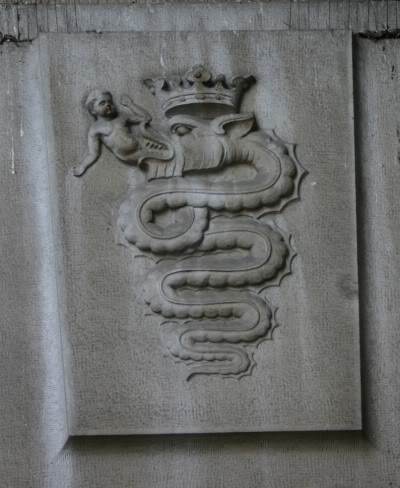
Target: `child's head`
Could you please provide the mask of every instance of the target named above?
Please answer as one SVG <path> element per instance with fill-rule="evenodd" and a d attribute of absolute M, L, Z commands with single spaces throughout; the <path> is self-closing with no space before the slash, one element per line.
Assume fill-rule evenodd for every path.
<path fill-rule="evenodd" d="M 88 96 L 85 102 L 85 106 L 89 113 L 96 118 L 99 117 L 107 118 L 111 118 L 115 116 L 116 112 L 115 106 L 113 100 L 111 93 L 107 91 L 93 90 Z"/>

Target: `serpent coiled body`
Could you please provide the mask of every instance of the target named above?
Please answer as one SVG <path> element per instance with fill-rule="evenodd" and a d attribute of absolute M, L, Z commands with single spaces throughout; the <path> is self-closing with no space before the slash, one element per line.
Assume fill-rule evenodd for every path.
<path fill-rule="evenodd" d="M 260 131 L 247 132 L 239 137 L 220 135 L 221 159 L 219 167 L 235 164 L 251 165 L 256 175 L 241 181 L 210 183 L 198 174 L 155 179 L 142 186 L 131 188 L 119 208 L 117 226 L 125 241 L 145 252 L 163 258 L 146 275 L 142 288 L 143 298 L 153 312 L 164 319 L 161 329 L 163 345 L 176 362 L 185 363 L 189 368 L 189 377 L 198 374 L 219 374 L 238 378 L 251 372 L 254 365 L 253 351 L 248 345 L 256 345 L 270 335 L 275 325 L 275 308 L 259 294 L 265 287 L 279 284 L 283 276 L 289 273 L 294 252 L 289 243 L 289 235 L 279 229 L 256 218 L 257 214 L 279 211 L 287 203 L 297 197 L 298 185 L 303 172 L 294 155 L 293 147 L 282 142 L 274 134 Z M 167 211 L 179 217 L 177 221 L 164 225 L 157 224 L 157 216 Z"/>

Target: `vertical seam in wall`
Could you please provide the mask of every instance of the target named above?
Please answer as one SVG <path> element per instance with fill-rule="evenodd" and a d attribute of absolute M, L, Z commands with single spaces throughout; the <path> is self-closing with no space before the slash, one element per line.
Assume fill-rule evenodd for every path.
<path fill-rule="evenodd" d="M 354 39 L 351 31 L 347 31 L 348 39 L 348 69 L 350 98 L 349 107 L 349 111 L 352 116 L 352 123 L 350 124 L 351 138 L 353 144 L 352 157 L 352 162 L 354 170 L 354 195 L 355 218 L 356 240 L 356 247 L 355 251 L 356 255 L 356 274 L 358 286 L 358 347 L 359 353 L 356 360 L 358 365 L 360 382 L 359 386 L 358 399 L 360 403 L 361 413 L 361 430 L 363 427 L 363 413 L 362 408 L 363 404 L 362 393 L 362 378 L 361 355 L 361 309 L 360 290 L 361 286 L 360 281 L 360 264 L 359 262 L 361 251 L 359 244 L 359 229 L 358 231 L 359 221 L 358 215 L 359 211 L 358 192 L 359 187 L 357 177 L 358 173 L 357 168 L 357 160 L 356 127 L 356 122 L 355 118 L 356 106 L 354 96 L 355 89 L 354 72 Z"/>
<path fill-rule="evenodd" d="M 69 421 L 67 399 L 67 394 L 65 370 L 64 355 L 64 347 L 62 329 L 62 322 L 60 302 L 60 291 L 59 286 L 58 265 L 55 242 L 53 201 L 54 199 L 52 190 L 51 177 L 49 167 L 50 162 L 49 160 L 48 135 L 48 120 L 44 103 L 43 79 L 42 72 L 42 51 L 41 46 L 42 42 L 39 36 L 38 42 L 39 56 L 39 71 L 40 93 L 41 103 L 43 112 L 45 133 L 45 142 L 46 154 L 47 172 L 51 210 L 51 227 L 52 239 L 53 257 L 55 269 L 55 276 L 56 288 L 59 329 L 59 334 L 61 350 L 62 375 L 63 379 L 64 395 L 64 400 L 67 432 L 69 436 Z"/>
<path fill-rule="evenodd" d="M 354 128 L 355 179 L 356 201 L 356 218 L 357 240 L 357 257 L 359 289 L 359 331 L 360 353 L 361 402 L 362 429 L 367 438 L 368 436 L 368 421 L 367 410 L 368 382 L 366 376 L 367 368 L 364 366 L 367 359 L 365 333 L 364 333 L 366 318 L 363 307 L 367 300 L 366 285 L 366 272 L 364 232 L 365 220 L 362 212 L 363 208 L 364 198 L 363 191 L 361 150 L 362 144 L 360 132 L 360 102 L 359 98 L 360 92 L 360 88 L 357 66 L 358 64 L 357 39 L 355 35 L 352 36 L 352 62 L 353 84 Z"/>

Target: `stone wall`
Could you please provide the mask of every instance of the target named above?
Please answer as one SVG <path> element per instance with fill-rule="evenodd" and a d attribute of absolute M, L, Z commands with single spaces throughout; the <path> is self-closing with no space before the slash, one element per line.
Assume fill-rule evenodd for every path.
<path fill-rule="evenodd" d="M 0 46 L 0 103 L 3 115 L 0 119 L 0 158 L 2 162 L 0 184 L 2 311 L 0 369 L 0 481 L 4 487 L 72 488 L 211 487 L 379 488 L 400 486 L 400 442 L 399 421 L 400 409 L 398 308 L 400 304 L 398 287 L 400 226 L 398 221 L 399 155 L 399 136 L 400 50 L 395 33 L 386 31 L 397 29 L 400 12 L 396 2 L 320 2 L 211 3 L 193 4 L 181 3 L 134 5 L 102 3 L 8 3 L 0 8 L 0 28 L 4 41 Z M 69 437 L 68 433 L 63 375 L 57 283 L 63 271 L 56 266 L 54 230 L 51 218 L 52 187 L 47 165 L 48 137 L 42 101 L 43 89 L 40 49 L 37 37 L 40 32 L 86 32 L 129 31 L 274 30 L 350 29 L 354 32 L 353 47 L 360 306 L 360 318 L 363 430 L 353 432 L 305 432 L 191 435 Z M 366 35 L 366 31 L 383 31 L 377 36 Z"/>

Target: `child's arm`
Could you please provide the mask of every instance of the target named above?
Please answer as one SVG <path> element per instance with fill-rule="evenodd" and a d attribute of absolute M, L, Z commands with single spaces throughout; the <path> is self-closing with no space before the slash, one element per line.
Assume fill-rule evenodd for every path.
<path fill-rule="evenodd" d="M 136 124 L 142 122 L 150 122 L 152 119 L 151 115 L 147 111 L 141 107 L 135 104 L 132 100 L 128 95 L 122 95 L 120 102 L 122 105 L 130 111 L 130 113 L 127 118 L 128 118 L 129 122 Z"/>
<path fill-rule="evenodd" d="M 73 172 L 74 176 L 82 176 L 90 166 L 92 166 L 99 158 L 101 154 L 101 146 L 100 135 L 95 129 L 91 128 L 88 135 L 88 152 L 83 161 L 80 165 L 74 167 Z"/>

